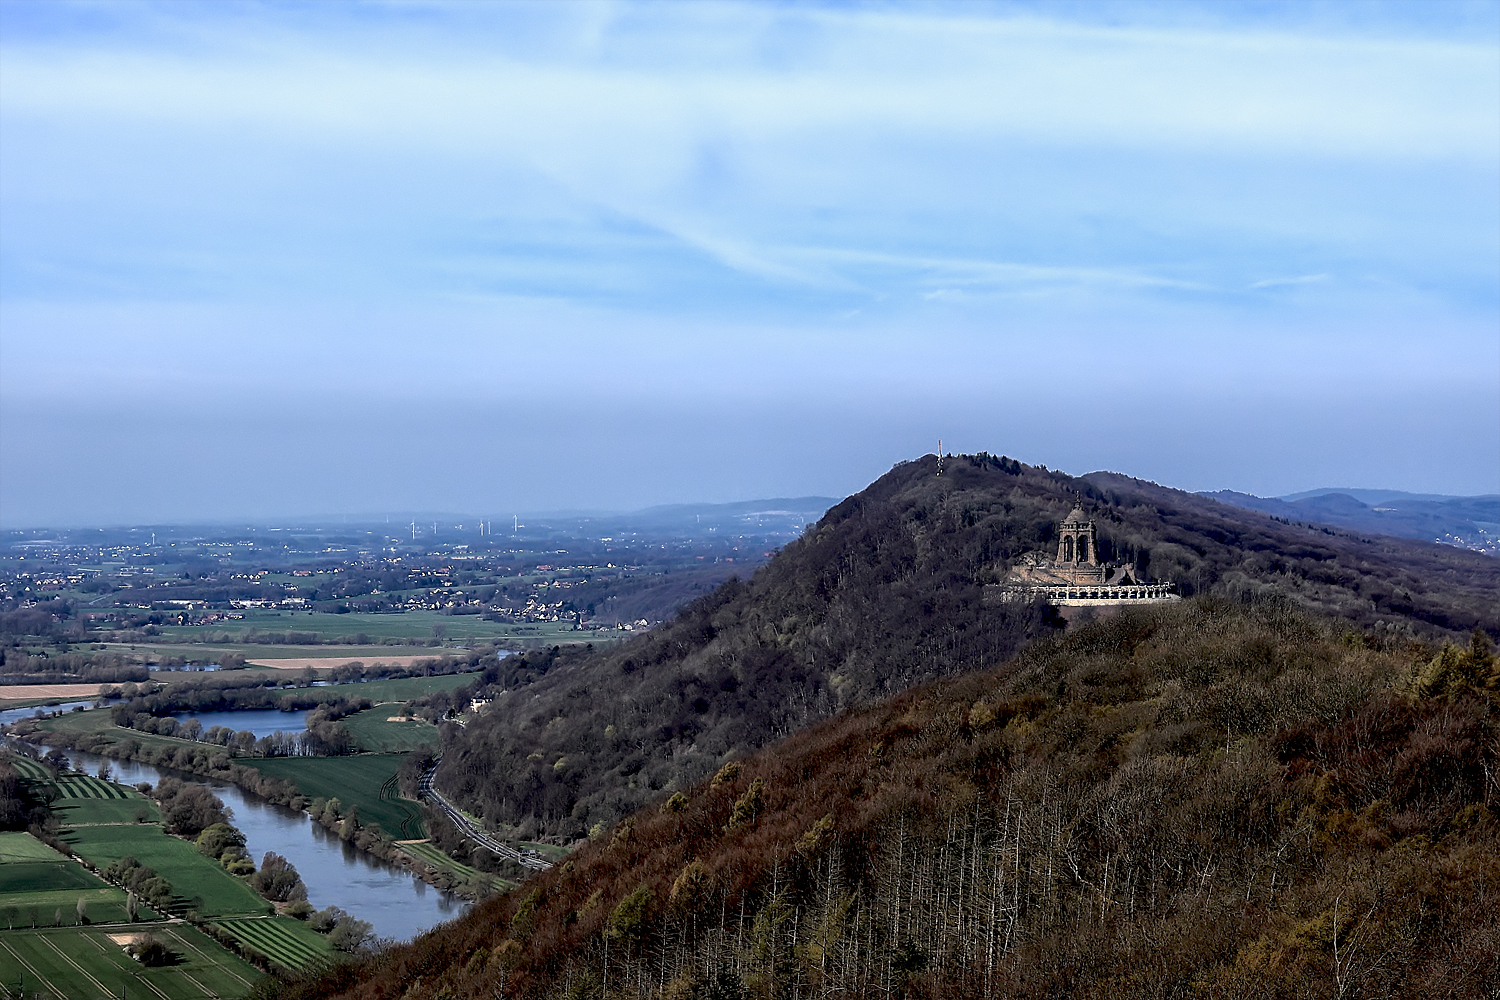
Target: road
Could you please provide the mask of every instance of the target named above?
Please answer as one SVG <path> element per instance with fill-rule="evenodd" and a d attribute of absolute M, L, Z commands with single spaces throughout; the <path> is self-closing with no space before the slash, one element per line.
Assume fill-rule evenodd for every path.
<path fill-rule="evenodd" d="M 419 785 L 419 795 L 428 800 L 442 810 L 465 837 L 486 848 L 498 856 L 513 860 L 524 867 L 538 871 L 550 869 L 553 865 L 539 856 L 519 851 L 509 845 L 495 839 L 478 827 L 435 788 L 434 779 L 437 763 L 435 763 L 422 774 Z"/>

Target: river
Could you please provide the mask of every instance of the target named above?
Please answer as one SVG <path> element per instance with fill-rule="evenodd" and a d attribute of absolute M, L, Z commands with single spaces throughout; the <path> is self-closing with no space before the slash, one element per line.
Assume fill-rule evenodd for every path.
<path fill-rule="evenodd" d="M 265 851 L 272 851 L 285 857 L 297 868 L 307 888 L 310 903 L 319 908 L 335 905 L 372 925 L 377 936 L 405 941 L 439 923 L 461 916 L 470 903 L 430 886 L 404 870 L 351 847 L 301 813 L 260 800 L 234 786 L 183 773 L 169 772 L 138 762 L 121 760 L 65 749 L 76 768 L 95 774 L 102 763 L 110 765 L 116 780 L 127 783 L 158 782 L 166 775 L 208 786 L 233 810 L 233 823 L 246 835 L 247 849 L 258 866 Z"/>

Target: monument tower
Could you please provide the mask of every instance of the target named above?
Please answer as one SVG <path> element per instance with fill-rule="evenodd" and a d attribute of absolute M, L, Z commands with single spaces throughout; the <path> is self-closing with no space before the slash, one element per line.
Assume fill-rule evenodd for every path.
<path fill-rule="evenodd" d="M 1042 553 L 1028 553 L 1010 572 L 1003 583 L 985 586 L 985 599 L 1005 601 L 1031 600 L 1040 597 L 1062 607 L 1077 606 L 1160 603 L 1179 600 L 1172 584 L 1147 582 L 1132 566 L 1103 563 L 1099 560 L 1096 523 L 1079 503 L 1059 524 L 1056 557 L 1050 560 Z"/>

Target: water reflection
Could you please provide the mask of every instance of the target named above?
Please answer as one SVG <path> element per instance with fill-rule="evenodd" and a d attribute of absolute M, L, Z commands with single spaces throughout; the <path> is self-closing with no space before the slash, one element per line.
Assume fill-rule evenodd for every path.
<path fill-rule="evenodd" d="M 99 699 L 64 702 L 56 705 L 34 706 L 10 709 L 0 711 L 0 725 L 8 724 L 39 715 L 49 715 L 53 713 L 72 711 L 76 707 L 90 709 Z"/>
<path fill-rule="evenodd" d="M 204 731 L 216 726 L 223 726 L 238 732 L 248 730 L 258 737 L 269 736 L 276 732 L 302 733 L 306 728 L 306 720 L 310 710 L 293 711 L 287 712 L 274 709 L 258 710 L 186 712 L 173 715 L 180 725 L 192 719 L 199 721 Z"/>
<path fill-rule="evenodd" d="M 126 762 L 72 750 L 66 752 L 76 768 L 95 773 L 101 764 L 109 764 L 117 780 L 130 784 L 160 781 L 165 774 L 211 787 L 234 813 L 233 823 L 246 834 L 248 850 L 258 865 L 264 852 L 273 851 L 286 857 L 297 868 L 307 886 L 309 901 L 318 908 L 335 905 L 370 923 L 379 936 L 405 941 L 441 922 L 461 916 L 469 903 L 432 887 L 401 869 L 351 847 L 301 813 L 262 801 L 241 791 L 237 787 L 132 761 Z"/>

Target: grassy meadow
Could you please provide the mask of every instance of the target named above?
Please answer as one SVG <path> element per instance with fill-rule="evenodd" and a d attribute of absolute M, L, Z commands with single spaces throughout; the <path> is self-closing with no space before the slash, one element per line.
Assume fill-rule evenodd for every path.
<path fill-rule="evenodd" d="M 426 833 L 417 804 L 400 797 L 396 787 L 396 776 L 405 754 L 363 754 L 349 757 L 289 757 L 246 759 L 239 761 L 264 773 L 292 781 L 304 795 L 328 799 L 337 798 L 344 807 L 357 806 L 360 821 L 365 824 L 377 823 L 395 839 L 411 839 L 425 837 Z"/>
<path fill-rule="evenodd" d="M 52 861 L 59 859 L 57 853 L 28 833 L 16 831 L 0 832 L 0 865 L 21 862 Z"/>
<path fill-rule="evenodd" d="M 142 746 L 165 747 L 173 749 L 196 745 L 192 741 L 129 730 L 114 726 L 109 709 L 91 709 L 81 712 L 67 713 L 61 716 L 41 721 L 39 725 L 42 731 L 74 735 L 87 734 L 106 739 L 112 742 L 131 740 Z"/>
<path fill-rule="evenodd" d="M 440 739 L 437 726 L 421 720 L 402 722 L 389 721 L 400 707 L 398 702 L 380 704 L 371 709 L 345 717 L 342 722 L 350 731 L 359 747 L 364 751 L 378 753 L 406 752 L 436 745 Z"/>
<path fill-rule="evenodd" d="M 374 702 L 401 702 L 441 691 L 446 691 L 470 683 L 477 676 L 476 672 L 443 675 L 387 679 L 351 684 L 341 684 L 313 690 L 314 696 L 327 700 L 340 696 L 365 697 Z"/>

